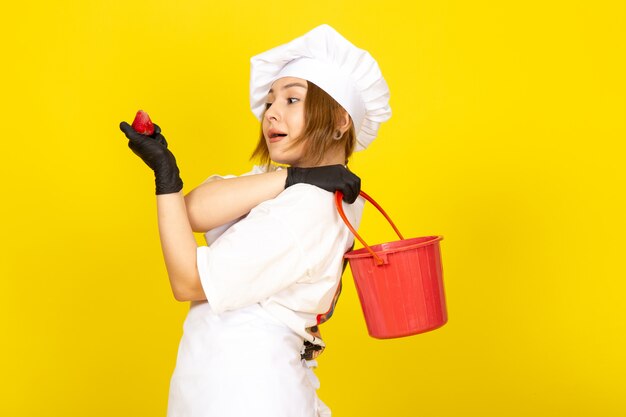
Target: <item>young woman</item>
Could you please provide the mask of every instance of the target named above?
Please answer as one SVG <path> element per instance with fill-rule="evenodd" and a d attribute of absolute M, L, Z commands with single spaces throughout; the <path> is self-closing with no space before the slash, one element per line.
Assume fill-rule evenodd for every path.
<path fill-rule="evenodd" d="M 344 166 L 355 148 L 362 149 L 375 137 L 379 124 L 389 118 L 388 90 L 375 61 L 368 53 L 354 46 L 325 24 L 288 43 L 252 58 L 251 97 L 252 111 L 261 119 L 262 133 L 254 155 L 265 164 L 239 177 L 211 177 L 184 197 L 177 163 L 157 125 L 152 138 L 136 133 L 125 121 L 119 126 L 129 140 L 129 147 L 154 170 L 161 244 L 172 290 L 177 301 L 192 301 L 184 327 L 175 370 L 171 380 L 168 408 L 168 417 L 241 417 L 245 416 L 300 417 L 329 416 L 331 412 L 315 395 L 319 383 L 310 369 L 316 362 L 301 359 L 306 346 L 324 346 L 310 329 L 328 316 L 340 287 L 343 254 L 352 246 L 353 237 L 336 212 L 332 191 L 341 190 L 344 194 L 344 209 L 351 223 L 359 225 L 363 202 L 358 196 L 361 181 Z M 192 232 L 206 232 L 207 246 L 198 247 Z M 287 169 L 271 169 L 272 162 L 288 165 Z"/>

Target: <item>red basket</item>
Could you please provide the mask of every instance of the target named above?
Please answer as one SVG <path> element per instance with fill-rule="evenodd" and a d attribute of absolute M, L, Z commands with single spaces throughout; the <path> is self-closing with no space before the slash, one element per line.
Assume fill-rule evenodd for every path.
<path fill-rule="evenodd" d="M 360 195 L 375 206 L 388 221 L 401 240 L 369 246 L 356 231 L 345 216 L 342 204 L 342 193 L 338 190 L 335 195 L 337 209 L 343 220 L 354 235 L 363 245 L 362 249 L 354 250 L 344 254 L 349 262 L 370 336 L 381 339 L 394 338 L 419 334 L 441 327 L 447 322 L 447 314 L 443 282 L 443 272 L 439 242 L 444 238 L 440 236 L 430 236 L 405 239 L 385 212 L 371 197 L 361 191 Z"/>

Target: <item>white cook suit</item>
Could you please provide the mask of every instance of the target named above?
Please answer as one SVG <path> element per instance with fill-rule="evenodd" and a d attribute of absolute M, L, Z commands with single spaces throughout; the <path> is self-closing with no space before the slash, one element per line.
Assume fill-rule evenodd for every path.
<path fill-rule="evenodd" d="M 299 356 L 305 340 L 316 341 L 305 329 L 317 324 L 317 315 L 326 313 L 330 307 L 341 277 L 344 253 L 352 246 L 353 236 L 340 217 L 335 206 L 333 194 L 308 184 L 297 184 L 286 189 L 275 198 L 261 203 L 242 218 L 206 233 L 207 245 L 197 248 L 197 266 L 207 301 L 192 303 L 185 321 L 175 369 L 171 379 L 167 417 L 330 417 L 330 411 L 317 396 L 318 381 L 310 368 L 316 365 L 315 361 L 302 361 Z M 352 205 L 344 203 L 345 215 L 356 228 L 359 224 L 364 203 L 361 197 Z M 263 172 L 258 166 L 246 175 Z"/>

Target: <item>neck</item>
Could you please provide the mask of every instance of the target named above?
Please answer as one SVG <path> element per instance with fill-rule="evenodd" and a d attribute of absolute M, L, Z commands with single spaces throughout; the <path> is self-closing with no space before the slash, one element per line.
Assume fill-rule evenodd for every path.
<path fill-rule="evenodd" d="M 338 165 L 343 165 L 346 163 L 345 158 L 345 152 L 334 152 L 326 155 L 321 161 L 317 163 L 313 163 L 309 161 L 299 161 L 291 166 L 301 168 L 306 168 L 318 166 L 335 165 L 340 164 Z"/>

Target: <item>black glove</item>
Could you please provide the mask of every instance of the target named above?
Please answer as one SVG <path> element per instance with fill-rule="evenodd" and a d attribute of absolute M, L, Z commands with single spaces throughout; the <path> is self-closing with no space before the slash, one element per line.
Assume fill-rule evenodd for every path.
<path fill-rule="evenodd" d="M 128 145 L 131 150 L 137 155 L 154 171 L 156 188 L 156 195 L 175 193 L 179 191 L 183 188 L 183 183 L 180 177 L 180 173 L 176 163 L 175 157 L 167 147 L 167 142 L 162 134 L 159 126 L 154 123 L 154 133 L 150 136 L 137 133 L 127 122 L 120 122 L 120 128 L 129 140 Z"/>
<path fill-rule="evenodd" d="M 351 204 L 356 200 L 359 195 L 360 189 L 360 178 L 351 172 L 342 165 L 330 165 L 324 166 L 306 168 L 288 167 L 287 179 L 285 184 L 285 188 L 300 183 L 307 183 L 318 187 L 330 192 L 342 191 L 344 201 Z"/>

